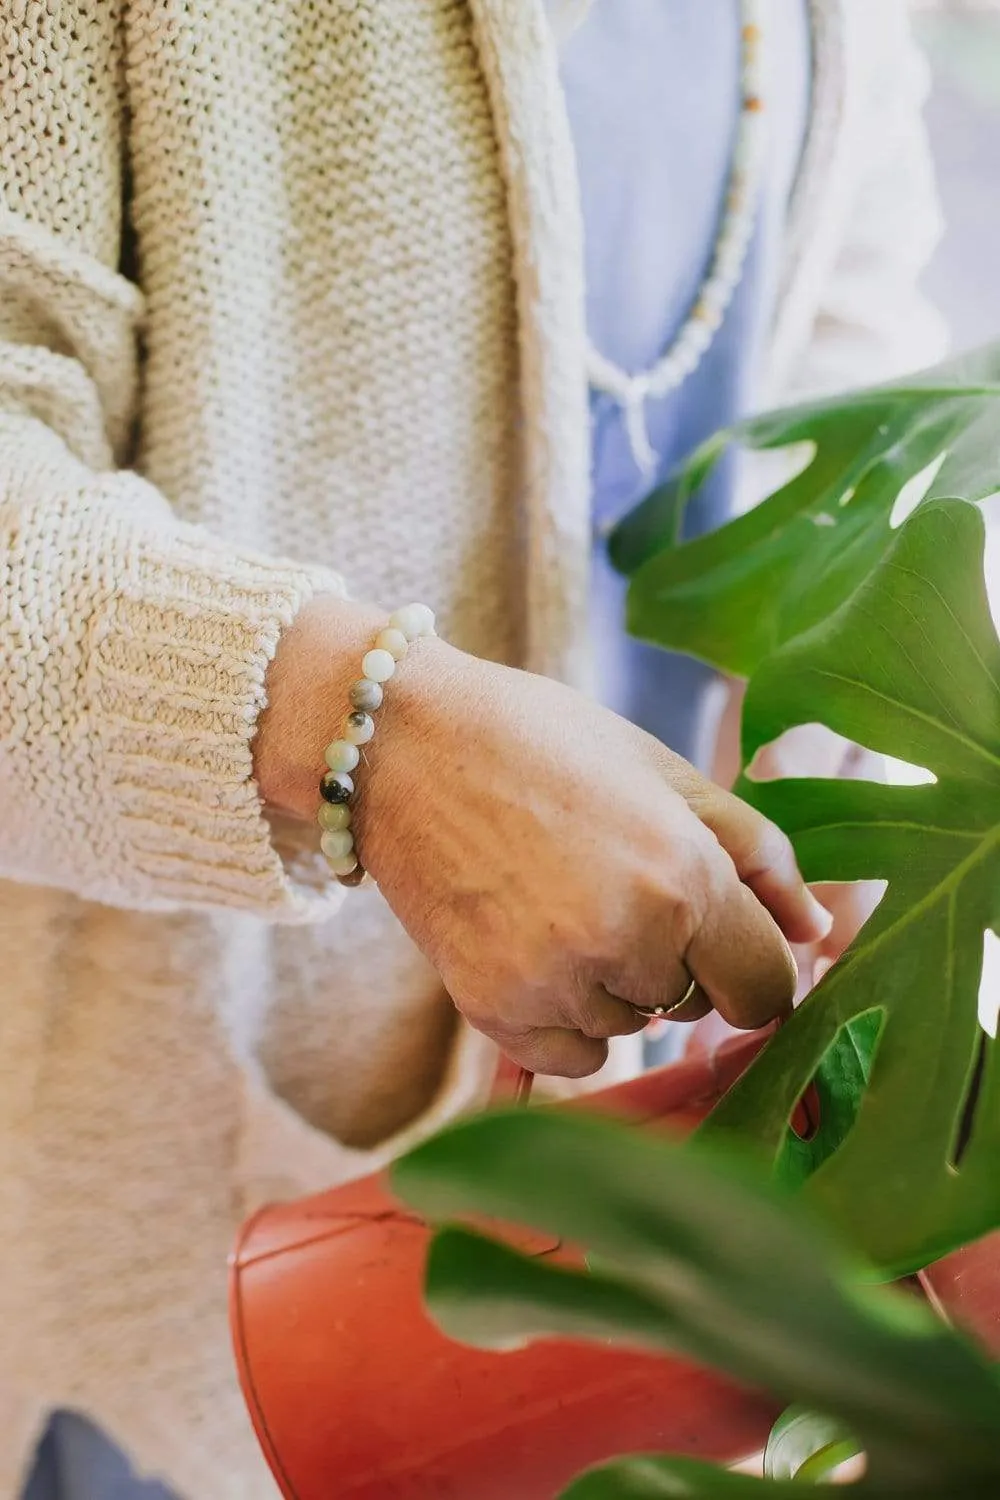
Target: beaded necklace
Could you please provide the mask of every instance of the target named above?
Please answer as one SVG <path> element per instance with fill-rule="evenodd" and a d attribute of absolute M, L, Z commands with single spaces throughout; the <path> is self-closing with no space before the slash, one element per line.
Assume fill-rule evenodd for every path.
<path fill-rule="evenodd" d="M 724 208 L 708 268 L 688 316 L 669 347 L 649 370 L 630 375 L 588 343 L 587 372 L 591 388 L 610 396 L 623 410 L 628 438 L 635 461 L 645 476 L 654 470 L 657 456 L 649 441 L 645 403 L 679 388 L 698 366 L 712 342 L 740 281 L 754 228 L 764 157 L 763 69 L 761 55 L 762 18 L 769 0 L 741 0 L 741 108 L 727 184 Z"/>

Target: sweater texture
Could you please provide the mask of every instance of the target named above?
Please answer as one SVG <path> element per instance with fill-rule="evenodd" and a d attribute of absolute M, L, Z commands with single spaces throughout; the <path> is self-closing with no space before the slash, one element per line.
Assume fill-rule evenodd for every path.
<path fill-rule="evenodd" d="M 316 593 L 345 591 L 386 606 L 427 599 L 449 638 L 470 651 L 584 684 L 589 517 L 582 234 L 572 147 L 554 47 L 540 0 L 0 0 L 0 1223 L 0 1498 L 14 1500 L 50 1408 L 81 1409 L 185 1500 L 266 1500 L 274 1493 L 236 1390 L 226 1327 L 225 1260 L 237 1222 L 265 1199 L 314 1190 L 369 1170 L 485 1093 L 495 1061 L 491 1047 L 458 1022 L 437 978 L 372 889 L 345 894 L 324 875 L 314 829 L 265 817 L 252 778 L 252 741 L 280 632 Z M 772 345 L 773 390 L 828 388 L 889 374 L 935 353 L 936 326 L 913 288 L 937 227 L 919 113 L 924 80 L 896 0 L 830 0 L 816 8 L 837 25 L 817 50 L 817 107 Z"/>

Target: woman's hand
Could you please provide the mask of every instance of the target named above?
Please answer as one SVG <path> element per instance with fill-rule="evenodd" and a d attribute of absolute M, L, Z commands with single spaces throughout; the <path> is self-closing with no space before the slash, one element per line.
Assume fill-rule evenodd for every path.
<path fill-rule="evenodd" d="M 793 729 L 762 750 L 754 760 L 750 773 L 756 780 L 770 780 L 789 777 L 817 777 L 884 781 L 884 764 L 880 757 L 857 746 L 822 725 L 810 724 Z M 799 974 L 798 997 L 802 997 L 814 987 L 850 945 L 878 904 L 882 888 L 877 881 L 815 885 L 814 893 L 834 918 L 830 931 L 815 942 L 797 947 L 795 953 Z"/>
<path fill-rule="evenodd" d="M 561 685 L 467 656 L 435 639 L 415 643 L 393 680 L 360 772 L 354 825 L 359 853 L 399 919 L 438 970 L 458 1009 L 516 1062 L 536 1072 L 582 1077 L 603 1065 L 609 1037 L 634 1032 L 645 1023 L 632 1006 L 672 1005 L 695 979 L 698 991 L 677 1019 L 695 1020 L 713 1006 L 735 1027 L 758 1027 L 791 1007 L 797 974 L 788 943 L 818 940 L 830 921 L 800 880 L 789 843 L 777 829 L 636 728 Z M 306 687 L 324 630 L 322 600 L 300 618 L 298 650 L 275 662 L 275 690 L 260 735 L 273 745 L 296 705 L 319 698 L 333 715 L 304 734 L 298 714 L 297 746 L 258 754 L 258 773 L 266 795 L 269 765 L 284 765 L 282 805 L 313 815 L 324 740 L 333 736 L 349 682 L 338 653 L 335 673 L 327 647 L 323 683 Z M 287 788 L 299 780 L 288 768 L 305 759 L 307 806 L 297 807 Z M 359 627 L 352 674 L 377 617 Z"/>

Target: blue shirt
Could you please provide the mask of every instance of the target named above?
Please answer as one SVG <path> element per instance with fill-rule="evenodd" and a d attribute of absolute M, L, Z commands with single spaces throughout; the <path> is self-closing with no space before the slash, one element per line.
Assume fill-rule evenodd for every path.
<path fill-rule="evenodd" d="M 599 352 L 633 374 L 650 368 L 674 339 L 696 297 L 714 247 L 739 115 L 741 87 L 741 18 L 738 0 L 594 0 L 584 23 L 561 45 L 561 70 L 576 150 L 586 239 L 587 311 L 590 336 Z M 592 398 L 594 554 L 592 620 L 600 689 L 605 702 L 697 762 L 706 760 L 708 736 L 703 703 L 710 675 L 698 665 L 629 639 L 624 632 L 624 584 L 607 564 L 601 525 L 625 513 L 707 435 L 751 410 L 780 276 L 784 223 L 806 130 L 810 68 L 808 0 L 780 0 L 763 35 L 768 144 L 754 237 L 739 286 L 719 332 L 699 367 L 677 391 L 646 406 L 648 431 L 658 459 L 654 476 L 643 476 L 631 454 L 621 410 L 610 396 Z M 732 508 L 734 477 L 732 464 L 723 465 L 688 518 L 694 530 L 718 524 Z"/>

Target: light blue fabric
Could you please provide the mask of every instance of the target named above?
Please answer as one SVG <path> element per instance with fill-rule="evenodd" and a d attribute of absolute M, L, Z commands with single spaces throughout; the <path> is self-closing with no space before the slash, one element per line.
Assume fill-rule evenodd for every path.
<path fill-rule="evenodd" d="M 161 1484 L 136 1478 L 125 1459 L 91 1424 L 72 1413 L 59 1413 L 54 1418 L 39 1451 L 34 1470 L 24 1495 L 24 1500 L 172 1500 L 168 1492 Z"/>
<path fill-rule="evenodd" d="M 578 160 L 586 239 L 587 311 L 590 335 L 598 351 L 632 374 L 647 370 L 676 337 L 706 273 L 719 224 L 739 112 L 741 69 L 739 0 L 596 0 L 587 21 L 563 46 L 561 65 Z M 808 119 L 811 42 L 807 0 L 781 0 L 765 40 L 765 107 L 769 124 L 767 160 L 751 247 L 740 283 L 718 334 L 700 366 L 676 393 L 646 405 L 647 427 L 658 460 L 655 475 L 643 477 L 631 453 L 620 406 L 599 393 L 592 398 L 594 551 L 590 616 L 599 690 L 604 702 L 706 770 L 717 724 L 710 702 L 715 675 L 701 664 L 631 639 L 624 630 L 626 583 L 610 568 L 602 538 L 609 522 L 626 513 L 708 435 L 752 410 L 779 282 L 785 222 Z M 737 461 L 728 457 L 686 516 L 688 535 L 716 527 L 732 513 Z M 682 1028 L 654 1027 L 644 1042 L 644 1062 L 651 1067 L 673 1060 L 683 1043 Z"/>
<path fill-rule="evenodd" d="M 595 0 L 585 23 L 561 48 L 562 73 L 577 153 L 585 227 L 588 325 L 595 348 L 631 373 L 648 369 L 674 338 L 699 290 L 713 249 L 738 119 L 741 73 L 739 0 Z M 736 296 L 705 360 L 679 391 L 646 406 L 650 438 L 659 458 L 654 480 L 644 479 L 631 456 L 620 409 L 604 395 L 592 399 L 594 528 L 625 513 L 709 433 L 746 413 L 752 404 L 781 268 L 783 227 L 808 119 L 810 41 L 807 0 L 782 0 L 766 40 L 765 108 L 770 125 L 767 166 L 753 243 Z M 623 583 L 610 569 L 600 540 L 595 546 L 592 611 L 594 645 L 603 700 L 697 762 L 705 759 L 701 706 L 709 677 L 701 668 L 625 637 Z M 734 477 L 732 464 L 723 466 L 689 517 L 693 531 L 719 524 L 731 510 Z"/>
<path fill-rule="evenodd" d="M 589 325 L 598 349 L 628 370 L 646 369 L 673 337 L 702 279 L 715 235 L 737 117 L 740 75 L 738 0 L 595 0 L 589 19 L 563 49 L 562 71 L 577 150 L 586 233 Z M 752 400 L 764 332 L 773 308 L 783 217 L 803 134 L 807 104 L 809 47 L 805 0 L 780 0 L 774 82 L 768 98 L 774 141 L 757 231 L 739 292 L 706 361 L 678 393 L 649 406 L 650 432 L 662 477 L 708 433 L 745 412 Z M 704 759 L 702 706 L 709 675 L 702 668 L 629 640 L 624 634 L 624 587 L 596 545 L 592 613 L 603 696 L 610 705 L 696 761 Z M 50 1427 L 24 1500 L 170 1500 L 162 1486 L 135 1479 L 124 1460 L 88 1423 L 61 1413 Z M 625 513 L 649 488 L 630 456 L 620 413 L 606 399 L 594 398 L 594 523 Z M 724 467 L 692 514 L 692 525 L 700 530 L 723 520 L 731 505 L 732 470 Z"/>

